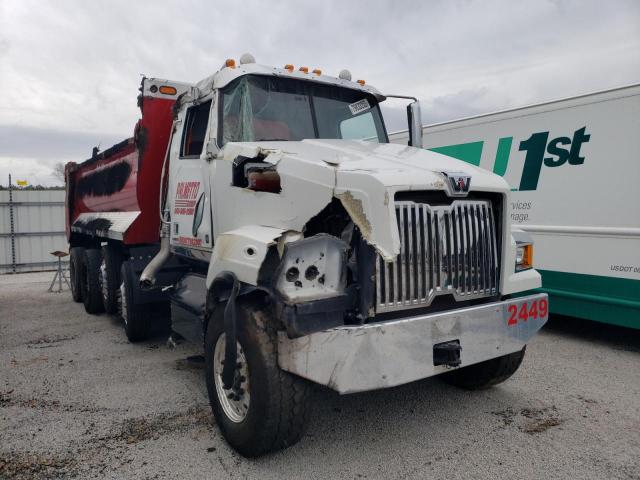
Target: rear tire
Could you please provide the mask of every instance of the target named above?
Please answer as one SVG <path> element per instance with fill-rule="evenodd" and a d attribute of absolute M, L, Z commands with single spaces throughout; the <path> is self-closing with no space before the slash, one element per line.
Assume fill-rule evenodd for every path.
<path fill-rule="evenodd" d="M 256 305 L 238 303 L 237 339 L 242 352 L 238 358 L 239 367 L 236 371 L 236 378 L 248 394 L 248 404 L 244 415 L 237 416 L 229 415 L 228 395 L 244 394 L 235 387 L 229 390 L 222 389 L 220 374 L 221 366 L 216 359 L 216 346 L 220 338 L 224 343 L 223 307 L 216 308 L 205 338 L 205 356 L 207 389 L 213 413 L 219 427 L 228 443 L 241 454 L 248 457 L 254 457 L 285 448 L 298 442 L 305 431 L 311 404 L 310 400 L 311 386 L 307 381 L 281 370 L 277 363 L 277 335 L 267 312 Z"/>
<path fill-rule="evenodd" d="M 149 315 L 142 305 L 134 303 L 134 289 L 138 287 L 132 283 L 138 278 L 133 271 L 130 261 L 124 261 L 121 266 L 120 305 L 120 315 L 123 321 L 125 332 L 129 341 L 133 343 L 145 340 L 149 337 L 150 326 Z"/>
<path fill-rule="evenodd" d="M 83 258 L 85 249 L 82 247 L 72 247 L 70 250 L 70 259 L 69 272 L 72 297 L 75 302 L 80 303 L 83 301 L 82 292 L 82 284 Z"/>
<path fill-rule="evenodd" d="M 101 293 L 105 311 L 110 314 L 118 314 L 118 304 L 120 292 L 122 255 L 118 249 L 111 245 L 106 245 L 102 247 L 102 256 L 103 258 L 100 269 L 101 277 Z"/>
<path fill-rule="evenodd" d="M 509 378 L 517 371 L 521 364 L 525 355 L 526 345 L 522 350 L 517 352 L 483 362 L 458 369 L 444 374 L 440 376 L 444 381 L 455 386 L 469 390 L 479 390 L 486 389 L 503 382 Z"/>
<path fill-rule="evenodd" d="M 97 314 L 104 311 L 104 307 L 102 302 L 101 285 L 100 267 L 102 260 L 101 250 L 97 249 L 84 249 L 82 272 L 83 276 L 82 289 L 82 294 L 84 306 L 87 313 L 93 314 Z"/>

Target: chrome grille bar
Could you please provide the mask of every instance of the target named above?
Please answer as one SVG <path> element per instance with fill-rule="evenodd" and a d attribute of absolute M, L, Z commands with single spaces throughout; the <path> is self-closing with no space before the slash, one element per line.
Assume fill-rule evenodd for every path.
<path fill-rule="evenodd" d="M 387 263 L 380 256 L 376 264 L 376 312 L 379 313 L 429 305 L 437 295 L 452 294 L 457 301 L 496 295 L 498 291 L 499 271 L 497 228 L 493 207 L 489 200 L 456 200 L 450 205 L 435 206 L 409 201 L 396 201 L 396 214 L 400 243 L 400 253 L 393 262 Z"/>

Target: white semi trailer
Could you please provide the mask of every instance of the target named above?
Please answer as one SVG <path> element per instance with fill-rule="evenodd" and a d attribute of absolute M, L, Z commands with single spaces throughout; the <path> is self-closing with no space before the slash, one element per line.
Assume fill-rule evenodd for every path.
<path fill-rule="evenodd" d="M 551 312 L 640 329 L 640 84 L 422 127 L 424 147 L 494 172 L 507 180 L 512 190 L 510 216 L 513 224 L 530 233 L 536 244 L 536 265 L 543 277 L 542 291 L 549 293 Z M 390 134 L 390 141 L 402 143 L 407 141 L 407 131 Z"/>

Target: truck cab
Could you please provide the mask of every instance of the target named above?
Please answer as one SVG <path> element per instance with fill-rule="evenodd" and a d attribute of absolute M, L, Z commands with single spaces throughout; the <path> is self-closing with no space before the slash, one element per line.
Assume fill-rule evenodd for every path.
<path fill-rule="evenodd" d="M 247 224 L 246 216 L 260 216 L 261 206 L 246 204 L 257 200 L 248 191 L 269 193 L 258 195 L 266 203 L 265 211 L 290 207 L 290 201 L 283 198 L 275 166 L 264 160 L 270 152 L 281 152 L 282 146 L 315 139 L 359 140 L 379 144 L 389 142 L 378 103 L 385 98 L 372 87 L 349 80 L 324 76 L 319 70 L 309 73 L 305 67 L 295 71 L 291 65 L 281 69 L 246 62 L 237 66 L 231 63 L 216 74 L 200 82 L 181 98 L 170 149 L 170 212 L 172 225 L 171 238 L 172 250 L 190 257 L 205 258 L 214 246 L 214 232 L 225 232 Z M 220 198 L 220 205 L 213 204 L 219 189 L 221 194 L 239 193 L 239 204 L 231 205 Z M 226 151 L 233 152 L 235 164 L 230 165 Z M 245 191 L 229 190 L 223 182 Z M 204 210 L 211 210 L 214 215 L 203 215 Z M 238 149 L 244 149 L 248 156 L 239 154 Z M 288 223 L 275 221 L 288 228 Z M 245 210 L 242 214 L 235 207 Z M 238 160 L 241 155 L 246 161 Z"/>
<path fill-rule="evenodd" d="M 379 104 L 389 97 L 343 70 L 336 78 L 305 68 L 263 66 L 245 53 L 238 64 L 229 59 L 216 74 L 177 92 L 167 149 L 161 168 L 158 243 L 149 261 L 135 254 L 123 255 L 120 283 L 120 310 L 130 340 L 143 339 L 154 316 L 138 306 L 143 298 L 169 299 L 173 332 L 204 346 L 207 387 L 214 416 L 228 442 L 242 454 L 254 457 L 299 441 L 308 417 L 311 384 L 321 384 L 343 394 L 390 387 L 436 375 L 465 389 L 485 388 L 505 380 L 519 368 L 527 343 L 548 319 L 547 295 L 525 293 L 540 286 L 540 276 L 533 267 L 533 244 L 527 235 L 510 227 L 509 187 L 501 177 L 461 161 L 422 149 L 419 104 L 415 99 L 408 105 L 409 145 L 390 144 Z M 142 97 L 154 94 L 152 80 L 142 85 Z"/>

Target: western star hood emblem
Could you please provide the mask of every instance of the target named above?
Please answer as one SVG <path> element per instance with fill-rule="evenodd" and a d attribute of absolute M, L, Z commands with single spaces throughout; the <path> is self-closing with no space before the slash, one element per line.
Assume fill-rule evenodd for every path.
<path fill-rule="evenodd" d="M 454 196 L 464 196 L 468 194 L 470 186 L 471 176 L 463 172 L 441 172 L 449 181 L 450 193 Z"/>

